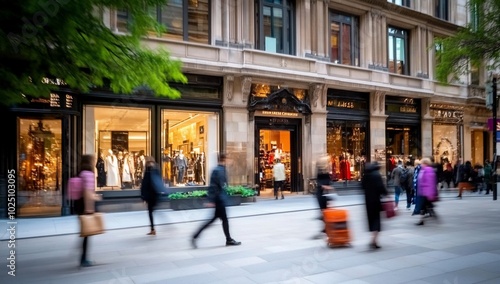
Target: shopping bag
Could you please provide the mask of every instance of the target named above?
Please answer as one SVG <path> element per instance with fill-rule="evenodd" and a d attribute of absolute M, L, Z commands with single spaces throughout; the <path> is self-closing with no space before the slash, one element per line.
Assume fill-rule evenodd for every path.
<path fill-rule="evenodd" d="M 80 224 L 81 230 L 80 236 L 85 237 L 94 235 L 103 234 L 104 232 L 104 225 L 103 214 L 98 212 L 91 214 L 79 215 Z"/>
<path fill-rule="evenodd" d="M 385 201 L 383 202 L 382 203 L 383 209 L 387 218 L 392 218 L 396 216 L 395 206 L 395 202 L 393 201 Z"/>

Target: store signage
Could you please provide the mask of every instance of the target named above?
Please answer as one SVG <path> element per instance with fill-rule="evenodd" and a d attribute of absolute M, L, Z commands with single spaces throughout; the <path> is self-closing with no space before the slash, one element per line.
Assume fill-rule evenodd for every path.
<path fill-rule="evenodd" d="M 354 101 L 350 101 L 335 99 L 328 99 L 327 104 L 328 107 L 334 107 L 341 108 L 354 109 L 355 107 L 355 103 Z"/>
<path fill-rule="evenodd" d="M 58 93 L 51 93 L 48 98 L 33 98 L 29 99 L 30 104 L 25 107 L 36 108 L 53 109 L 70 110 L 74 110 L 76 106 L 74 100 L 75 100 L 74 96 L 70 94 Z"/>
<path fill-rule="evenodd" d="M 265 115 L 269 115 L 285 117 L 297 117 L 300 115 L 297 113 L 286 112 L 278 111 L 262 111 L 262 114 Z"/>
<path fill-rule="evenodd" d="M 289 120 L 285 118 L 272 118 L 268 121 L 272 124 L 289 124 Z"/>
<path fill-rule="evenodd" d="M 461 119 L 463 116 L 463 111 L 451 110 L 433 110 L 433 114 L 434 118 L 447 119 Z"/>
<path fill-rule="evenodd" d="M 417 113 L 417 108 L 413 106 L 400 106 L 399 109 L 400 112 L 405 113 Z"/>
<path fill-rule="evenodd" d="M 489 131 L 493 131 L 493 118 L 488 118 L 487 122 L 487 126 Z M 500 131 L 500 119 L 497 119 L 496 122 L 497 131 Z"/>

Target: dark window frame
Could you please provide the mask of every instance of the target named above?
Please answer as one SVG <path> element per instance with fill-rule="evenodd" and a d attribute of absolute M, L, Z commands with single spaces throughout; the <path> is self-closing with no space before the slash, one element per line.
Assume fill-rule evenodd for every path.
<path fill-rule="evenodd" d="M 389 67 L 390 58 L 389 53 L 390 49 L 392 49 L 394 56 L 394 60 L 397 61 L 396 54 L 397 48 L 395 40 L 393 42 L 393 47 L 389 46 L 389 37 L 393 37 L 394 39 L 398 39 L 403 39 L 404 43 L 404 56 L 403 61 L 404 59 L 403 73 L 399 75 L 410 75 L 410 69 L 409 67 L 410 63 L 409 58 L 410 60 L 409 53 L 409 31 L 405 29 L 400 28 L 393 26 L 387 26 L 387 46 L 388 50 L 387 57 L 387 66 Z M 395 72 L 390 72 L 398 75 L 396 68 L 396 64 L 394 68 Z M 397 32 L 391 32 L 391 29 L 395 31 Z"/>
<path fill-rule="evenodd" d="M 282 50 L 276 50 L 276 53 L 291 55 L 296 55 L 296 38 L 295 34 L 296 28 L 295 11 L 296 13 L 295 4 L 295 0 L 281 0 L 281 4 L 274 1 L 266 0 L 255 0 L 255 45 L 257 49 L 265 51 L 265 43 L 263 13 L 264 7 L 277 8 L 281 8 L 283 15 L 283 43 Z"/>
<path fill-rule="evenodd" d="M 336 23 L 340 25 L 339 34 L 339 49 L 340 47 L 339 56 L 339 64 L 345 64 L 342 62 L 343 54 L 343 45 L 342 38 L 343 40 L 342 31 L 343 31 L 342 26 L 345 25 L 351 25 L 351 33 L 350 37 L 351 41 L 350 45 L 351 47 L 351 53 L 350 55 L 352 64 L 349 66 L 360 66 L 360 50 L 359 27 L 359 17 L 354 15 L 349 14 L 334 10 L 331 10 L 329 14 L 330 25 L 331 28 L 331 22 L 332 23 Z M 330 54 L 332 63 L 334 59 L 331 55 L 331 43 L 330 46 Z M 332 32 L 330 27 L 329 33 L 330 35 L 329 39 L 331 39 Z M 344 18 L 350 18 L 350 21 L 345 20 Z"/>
<path fill-rule="evenodd" d="M 447 0 L 435 0 L 435 17 L 448 21 L 450 17 L 450 2 Z"/>
<path fill-rule="evenodd" d="M 189 0 L 181 0 L 182 4 L 182 40 L 190 43 L 189 38 Z M 210 44 L 212 36 L 211 35 L 211 30 L 212 24 L 211 26 L 212 6 L 212 0 L 208 0 L 208 26 L 209 24 L 207 37 L 208 37 L 206 44 Z M 162 24 L 162 6 L 157 6 L 151 9 L 156 11 L 156 19 L 158 23 Z M 168 35 L 168 29 L 164 34 Z"/>
<path fill-rule="evenodd" d="M 401 0 L 402 2 L 402 4 L 397 4 L 396 1 L 398 0 L 389 0 L 387 1 L 396 5 L 407 7 L 411 7 L 411 0 Z"/>

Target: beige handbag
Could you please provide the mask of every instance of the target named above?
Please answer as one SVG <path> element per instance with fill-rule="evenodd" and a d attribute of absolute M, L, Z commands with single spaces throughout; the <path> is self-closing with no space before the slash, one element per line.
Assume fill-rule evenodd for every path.
<path fill-rule="evenodd" d="M 83 215 L 79 215 L 80 224 L 81 230 L 80 236 L 85 237 L 104 233 L 104 225 L 103 214 L 101 213 L 95 212 L 97 213 Z"/>

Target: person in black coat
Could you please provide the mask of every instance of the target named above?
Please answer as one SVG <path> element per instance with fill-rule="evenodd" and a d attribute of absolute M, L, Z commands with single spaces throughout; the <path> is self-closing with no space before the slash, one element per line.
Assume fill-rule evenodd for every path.
<path fill-rule="evenodd" d="M 365 201 L 368 223 L 368 228 L 371 233 L 372 231 L 372 240 L 369 245 L 371 249 L 376 249 L 380 248 L 377 243 L 378 234 L 381 230 L 381 213 L 382 209 L 381 196 L 387 196 L 388 193 L 381 176 L 380 171 L 380 165 L 376 162 L 366 164 L 364 174 L 362 180 L 362 186 L 365 196 Z"/>
<path fill-rule="evenodd" d="M 153 157 L 149 156 L 145 158 L 146 166 L 144 174 L 141 184 L 141 197 L 143 201 L 147 204 L 151 230 L 147 235 L 157 235 L 154 227 L 153 213 L 158 202 L 158 196 L 157 189 L 155 189 L 155 179 L 162 179 L 160 172 Z"/>
<path fill-rule="evenodd" d="M 213 171 L 210 178 L 210 182 L 208 190 L 208 201 L 207 206 L 215 208 L 213 217 L 200 227 L 192 237 L 191 242 L 193 248 L 197 248 L 197 239 L 205 229 L 217 219 L 221 219 L 224 234 L 226 238 L 226 246 L 234 246 L 241 245 L 241 242 L 232 239 L 229 228 L 229 224 L 226 210 L 228 195 L 226 190 L 228 183 L 226 168 L 226 154 L 220 153 L 218 159 L 218 166 Z"/>

